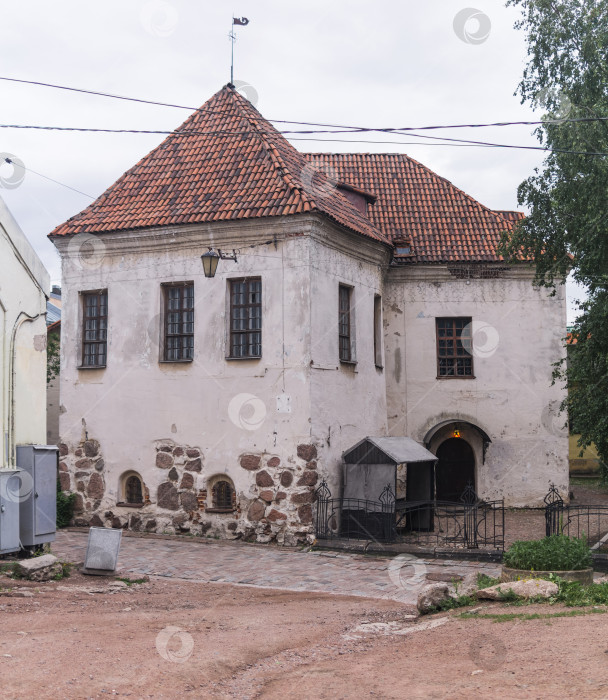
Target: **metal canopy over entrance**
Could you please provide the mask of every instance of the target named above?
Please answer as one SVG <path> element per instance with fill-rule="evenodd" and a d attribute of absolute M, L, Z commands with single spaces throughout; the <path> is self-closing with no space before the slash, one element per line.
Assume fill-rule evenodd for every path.
<path fill-rule="evenodd" d="M 433 469 L 437 458 L 424 447 L 408 437 L 367 437 L 343 453 L 343 487 L 341 521 L 342 530 L 350 531 L 364 523 L 369 535 L 386 539 L 391 536 L 395 527 L 395 507 L 397 501 L 412 500 L 429 500 L 433 498 Z M 370 513 L 375 513 L 375 533 L 370 532 L 371 522 Z M 429 523 L 421 522 L 422 527 L 428 527 Z"/>
<path fill-rule="evenodd" d="M 468 485 L 458 499 L 451 501 L 437 500 L 434 490 L 436 456 L 412 439 L 404 437 L 390 438 L 367 437 L 343 454 L 344 484 L 341 496 L 333 498 L 326 482 L 322 482 L 316 492 L 316 534 L 319 539 L 344 538 L 369 539 L 393 542 L 399 537 L 401 541 L 426 546 L 442 546 L 472 548 L 485 547 L 496 549 L 504 547 L 504 501 L 487 502 L 479 500 L 472 486 Z"/>

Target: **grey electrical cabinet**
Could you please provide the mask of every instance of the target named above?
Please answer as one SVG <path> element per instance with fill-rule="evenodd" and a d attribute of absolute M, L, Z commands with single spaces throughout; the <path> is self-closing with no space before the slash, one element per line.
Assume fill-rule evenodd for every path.
<path fill-rule="evenodd" d="M 31 547 L 54 541 L 56 530 L 56 493 L 58 454 L 58 448 L 53 446 L 27 445 L 17 447 L 17 466 L 23 471 L 19 504 L 20 513 L 19 522 L 19 530 L 22 547 Z"/>
<path fill-rule="evenodd" d="M 4 554 L 14 552 L 20 550 L 19 517 L 19 509 L 20 471 L 15 469 L 0 469 L 0 554 Z"/>

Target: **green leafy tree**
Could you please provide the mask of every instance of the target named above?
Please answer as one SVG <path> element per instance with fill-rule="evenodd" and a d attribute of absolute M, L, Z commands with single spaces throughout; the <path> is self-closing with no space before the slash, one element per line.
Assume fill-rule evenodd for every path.
<path fill-rule="evenodd" d="M 574 279 L 586 287 L 588 293 L 573 331 L 574 344 L 570 349 L 568 361 L 555 367 L 554 378 L 565 382 L 569 392 L 561 410 L 568 410 L 574 431 L 581 434 L 581 449 L 594 442 L 604 464 L 608 463 L 608 6 L 607 0 L 508 0 L 507 5 L 518 7 L 522 15 L 515 27 L 526 31 L 528 59 L 518 91 L 523 101 L 544 109 L 543 124 L 535 131 L 540 143 L 550 149 L 542 166 L 520 185 L 518 192 L 519 204 L 529 206 L 530 214 L 505 241 L 503 251 L 512 256 L 525 255 L 536 263 L 537 283 L 555 289 L 572 272 Z"/>
<path fill-rule="evenodd" d="M 54 380 L 59 375 L 60 367 L 60 342 L 59 337 L 55 334 L 48 335 L 47 344 L 47 384 Z"/>

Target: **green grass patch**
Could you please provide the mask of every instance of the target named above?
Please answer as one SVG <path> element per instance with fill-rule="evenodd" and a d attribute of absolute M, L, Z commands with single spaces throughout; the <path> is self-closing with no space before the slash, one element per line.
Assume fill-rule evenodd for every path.
<path fill-rule="evenodd" d="M 608 613 L 608 608 L 602 609 L 593 608 L 584 610 L 573 610 L 548 613 L 486 613 L 462 612 L 457 616 L 462 619 L 488 619 L 497 622 L 507 622 L 515 620 L 521 620 L 525 621 L 543 619 L 583 616 L 594 614 L 603 614 Z"/>
<path fill-rule="evenodd" d="M 116 580 L 124 582 L 128 586 L 130 586 L 136 584 L 141 584 L 145 583 L 149 581 L 149 578 L 145 577 L 144 578 L 132 579 L 128 577 L 116 577 Z"/>
<path fill-rule="evenodd" d="M 573 477 L 570 478 L 570 485 L 580 487 L 601 493 L 608 494 L 608 485 L 602 483 L 601 476 L 591 478 Z"/>
<path fill-rule="evenodd" d="M 500 578 L 494 578 L 482 573 L 477 575 L 477 585 L 478 589 L 484 589 L 501 583 Z"/>
<path fill-rule="evenodd" d="M 503 559 L 503 564 L 510 568 L 534 571 L 554 571 L 581 570 L 592 566 L 592 559 L 585 536 L 578 538 L 561 535 L 553 535 L 539 540 L 523 541 L 515 541 L 505 553 Z"/>
<path fill-rule="evenodd" d="M 73 565 L 71 562 L 61 561 L 59 562 L 63 570 L 57 574 L 53 579 L 57 581 L 70 577 L 71 572 Z"/>

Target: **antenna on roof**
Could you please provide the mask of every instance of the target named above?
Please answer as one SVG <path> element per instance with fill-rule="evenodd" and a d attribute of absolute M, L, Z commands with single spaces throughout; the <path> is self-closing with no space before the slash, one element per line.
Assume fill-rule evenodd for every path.
<path fill-rule="evenodd" d="M 230 84 L 233 85 L 234 83 L 234 45 L 236 41 L 237 37 L 235 33 L 234 26 L 245 26 L 249 23 L 249 19 L 245 17 L 239 18 L 233 17 L 231 30 L 228 36 L 231 42 L 231 71 Z"/>

